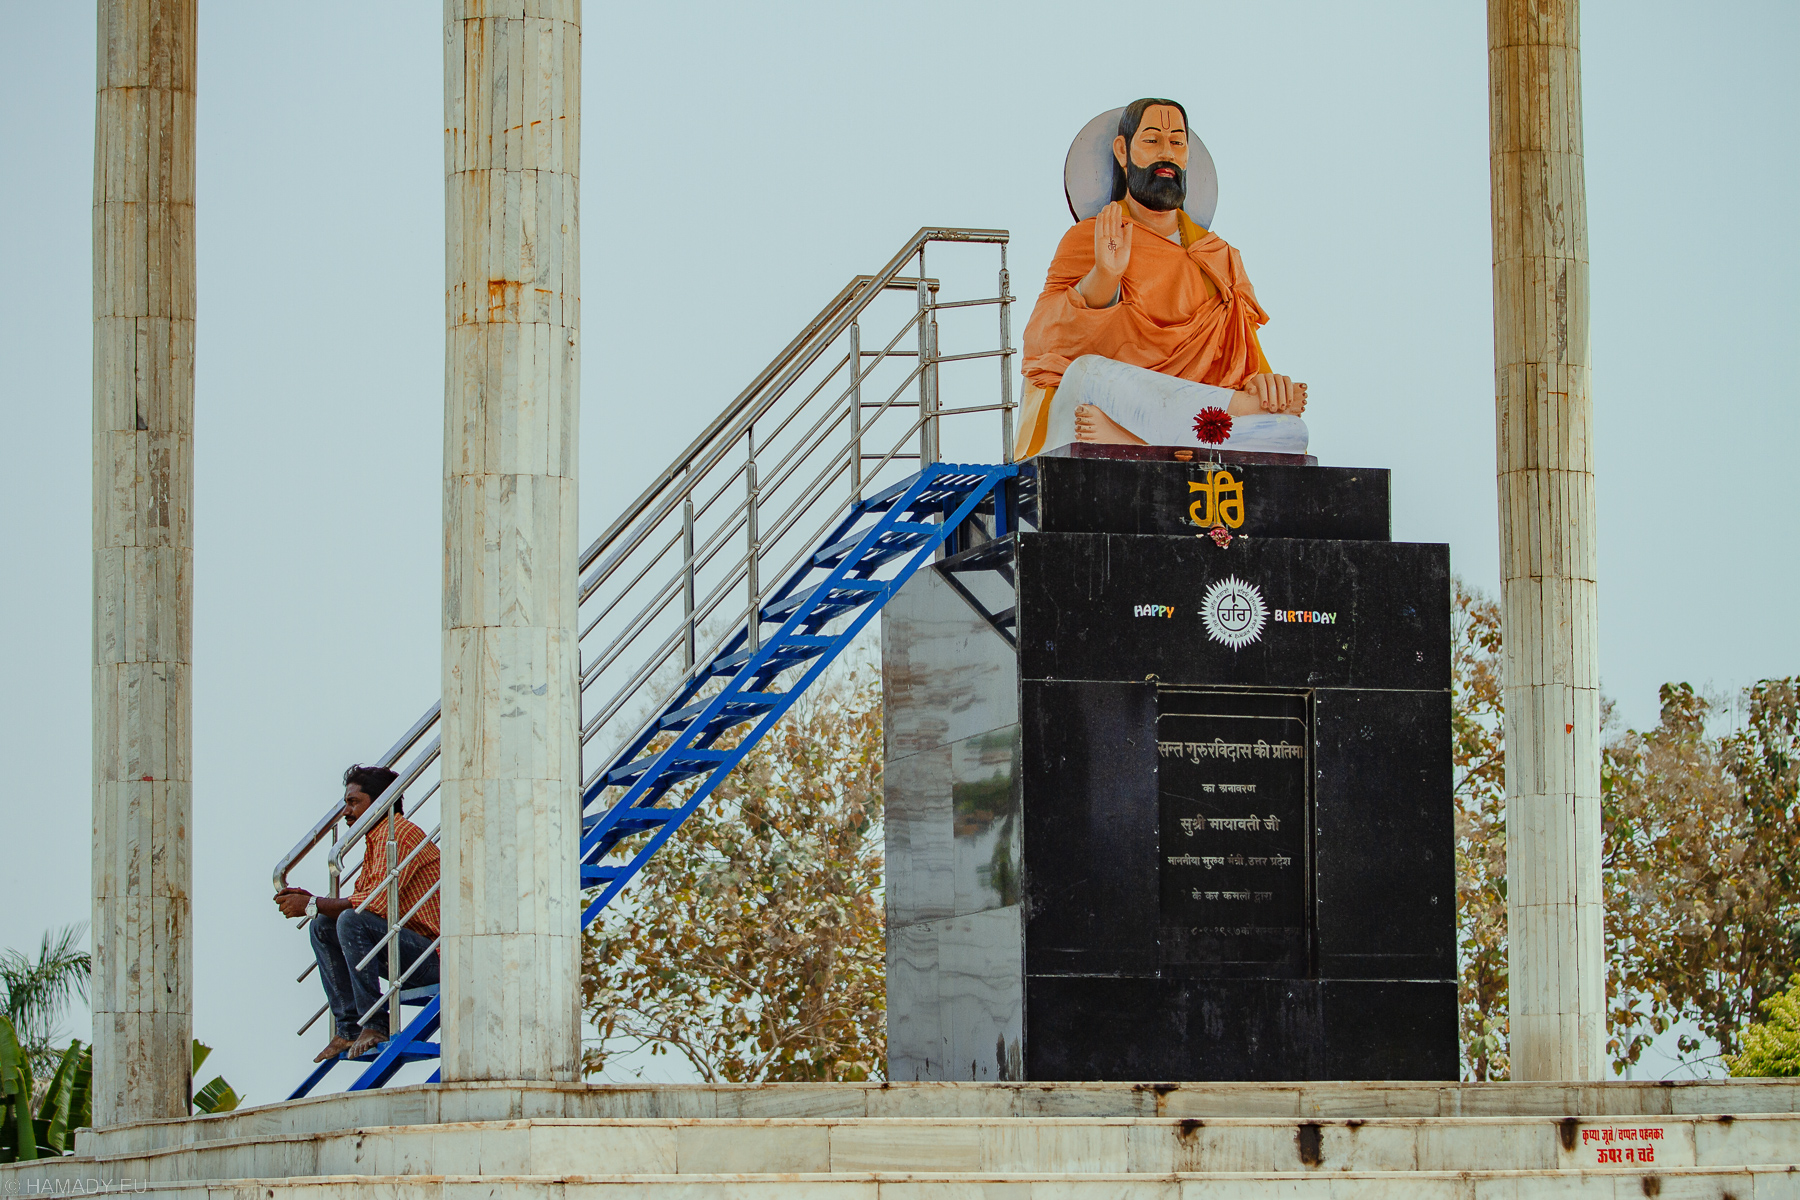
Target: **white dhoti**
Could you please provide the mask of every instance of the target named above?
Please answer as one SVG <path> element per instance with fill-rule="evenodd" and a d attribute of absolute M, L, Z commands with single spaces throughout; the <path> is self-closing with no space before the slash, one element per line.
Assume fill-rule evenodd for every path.
<path fill-rule="evenodd" d="M 1231 389 L 1201 384 L 1094 355 L 1084 355 L 1071 363 L 1051 399 L 1044 447 L 1057 447 L 1076 441 L 1074 411 L 1079 404 L 1093 405 L 1149 445 L 1186 447 L 1198 446 L 1193 421 L 1203 408 L 1228 409 L 1234 394 Z M 1303 420 L 1296 415 L 1259 413 L 1233 416 L 1230 437 L 1219 448 L 1242 451 L 1306 455 L 1310 436 Z"/>

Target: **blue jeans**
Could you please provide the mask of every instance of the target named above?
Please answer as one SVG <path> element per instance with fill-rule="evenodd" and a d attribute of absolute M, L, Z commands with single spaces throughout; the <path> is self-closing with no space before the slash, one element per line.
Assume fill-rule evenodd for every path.
<path fill-rule="evenodd" d="M 354 1040 L 362 1029 L 358 1020 L 381 996 L 379 979 L 387 976 L 388 953 L 385 947 L 360 971 L 353 969 L 385 935 L 388 929 L 387 919 L 375 913 L 345 909 L 334 921 L 321 915 L 310 922 L 310 935 L 322 982 L 335 1021 L 337 1036 Z M 401 972 L 405 973 L 433 941 L 405 927 L 399 933 Z M 421 987 L 439 983 L 439 960 L 435 952 L 405 979 L 404 987 Z M 387 1036 L 386 1006 L 370 1018 L 369 1027 Z"/>

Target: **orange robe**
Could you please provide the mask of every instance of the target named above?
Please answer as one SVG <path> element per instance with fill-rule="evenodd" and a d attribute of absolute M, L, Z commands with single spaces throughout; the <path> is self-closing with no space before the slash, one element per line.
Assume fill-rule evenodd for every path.
<path fill-rule="evenodd" d="M 1238 251 L 1179 211 L 1183 245 L 1179 246 L 1145 227 L 1136 228 L 1118 302 L 1103 310 L 1089 307 L 1074 288 L 1094 266 L 1094 218 L 1079 222 L 1062 239 L 1024 334 L 1022 367 L 1029 382 L 1039 388 L 1054 388 L 1073 359 L 1089 353 L 1201 383 L 1237 389 L 1252 375 L 1270 370 L 1254 331 L 1269 319 L 1256 300 Z"/>

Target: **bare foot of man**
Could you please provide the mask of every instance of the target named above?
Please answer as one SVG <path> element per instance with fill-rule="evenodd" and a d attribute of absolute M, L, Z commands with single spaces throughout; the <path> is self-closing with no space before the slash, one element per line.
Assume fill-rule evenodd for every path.
<path fill-rule="evenodd" d="M 315 1058 L 315 1063 L 322 1063 L 337 1056 L 344 1051 L 350 1048 L 352 1044 L 351 1040 L 335 1035 Z"/>
<path fill-rule="evenodd" d="M 1106 444 L 1145 445 L 1145 441 L 1114 421 L 1095 405 L 1077 405 L 1075 411 L 1076 442 Z"/>
<path fill-rule="evenodd" d="M 386 1040 L 387 1035 L 385 1030 L 366 1028 L 361 1031 L 358 1037 L 348 1048 L 348 1058 L 357 1058 L 369 1053 L 377 1048 L 381 1042 Z"/>

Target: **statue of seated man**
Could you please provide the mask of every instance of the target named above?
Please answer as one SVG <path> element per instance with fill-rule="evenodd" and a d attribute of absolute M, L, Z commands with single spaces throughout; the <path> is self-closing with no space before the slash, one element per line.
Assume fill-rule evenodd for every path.
<path fill-rule="evenodd" d="M 1070 442 L 1195 446 L 1194 418 L 1205 408 L 1222 408 L 1234 418 L 1226 449 L 1305 454 L 1307 386 L 1271 371 L 1255 332 L 1267 319 L 1246 275 L 1239 252 L 1187 213 L 1190 141 L 1184 107 L 1172 100 L 1140 99 L 1122 110 L 1112 142 L 1112 200 L 1063 236 L 1024 334 L 1022 367 L 1027 381 L 1014 455 L 1020 460 Z M 1078 171 L 1082 138 L 1070 154 L 1070 171 Z M 1195 140 L 1210 185 L 1210 157 Z"/>

